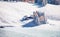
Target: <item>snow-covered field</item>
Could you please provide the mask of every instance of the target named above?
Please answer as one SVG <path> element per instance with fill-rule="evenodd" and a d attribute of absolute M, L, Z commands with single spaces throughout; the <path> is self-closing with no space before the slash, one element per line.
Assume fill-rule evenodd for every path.
<path fill-rule="evenodd" d="M 59 17 L 60 15 L 60 5 L 56 6 L 56 5 L 47 4 L 46 6 L 39 8 L 37 7 L 39 6 L 34 6 L 34 4 L 30 4 L 25 2 L 13 2 L 15 3 L 11 2 L 12 3 L 8 2 L 0 2 L 0 27 L 1 25 L 4 26 L 16 26 L 11 28 L 9 27 L 10 28 L 6 28 L 0 29 L 1 34 L 0 32 L 0 36 L 3 37 L 21 37 L 19 36 L 24 37 L 60 37 L 59 33 L 60 35 L 60 24 L 59 26 L 60 22 L 60 21 L 56 20 L 49 19 L 51 18 L 56 19 L 60 19 Z M 21 22 L 20 20 L 23 16 L 28 15 L 29 16 L 33 14 L 33 10 L 34 11 L 38 10 L 37 11 L 45 12 L 45 14 L 47 18 L 47 24 L 36 26 L 35 27 L 23 28 L 22 25 L 24 25 L 24 24 L 29 22 L 32 20 L 24 21 L 26 22 Z M 3 36 L 1 35 L 6 34 Z M 53 17 L 52 18 L 52 16 L 53 16 Z M 49 18 L 48 19 L 48 17 L 49 17 Z"/>

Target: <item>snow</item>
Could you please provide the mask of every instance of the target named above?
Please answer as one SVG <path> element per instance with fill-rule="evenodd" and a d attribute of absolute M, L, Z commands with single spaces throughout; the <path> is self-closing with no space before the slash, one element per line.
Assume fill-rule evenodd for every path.
<path fill-rule="evenodd" d="M 52 19 L 60 19 L 60 5 L 55 5 L 47 4 L 45 7 L 46 11 L 44 12 L 46 12 L 46 16 L 50 16 L 54 18 Z M 48 15 L 48 13 L 49 13 L 49 14 Z"/>
<path fill-rule="evenodd" d="M 10 25 L 16 23 L 14 24 L 18 23 L 18 22 L 23 16 L 32 14 L 33 11 L 37 10 L 37 7 L 31 5 L 34 5 L 32 4 L 21 2 L 13 3 L 7 2 L 9 3 L 5 2 L 0 2 L 0 16 L 1 22 L 2 20 L 9 23 Z M 1 24 L 1 25 L 6 24 L 2 22 Z M 19 24 L 20 24 L 20 23 L 19 22 Z M 8 24 L 7 23 L 7 25 L 8 25 Z"/>
<path fill-rule="evenodd" d="M 59 33 L 60 33 L 60 25 L 59 24 L 60 24 L 60 21 L 57 20 L 52 20 L 52 19 L 50 19 L 50 18 L 56 19 L 55 18 L 60 19 L 59 16 L 60 16 L 60 5 L 51 5 L 51 4 L 48 4 L 45 6 L 40 8 L 38 8 L 38 6 L 34 6 L 34 4 L 30 4 L 25 2 L 15 2 L 14 3 L 12 2 L 10 3 L 10 2 L 0 2 L 0 27 L 2 25 L 2 26 L 16 26 L 11 28 L 11 27 L 6 28 L 8 27 L 4 28 L 4 29 L 0 29 L 4 31 L 5 29 L 6 33 L 4 34 L 9 35 L 10 37 L 15 37 L 18 36 L 19 37 L 19 36 L 25 36 L 25 37 L 57 37 L 57 36 L 60 36 Z M 37 11 L 45 12 L 45 14 L 47 18 L 47 24 L 39 25 L 39 26 L 35 26 L 35 27 L 28 27 L 28 28 L 26 27 L 26 28 L 23 28 L 22 25 L 26 24 L 27 23 L 33 20 L 29 20 L 24 22 L 22 22 L 20 20 L 23 16 L 28 15 L 29 16 L 33 14 L 33 11 L 36 11 L 37 10 Z M 54 17 L 51 17 L 51 16 L 54 16 Z M 48 17 L 50 17 L 49 19 Z M 19 35 L 20 33 L 21 35 Z M 8 32 L 8 31 L 10 31 Z M 27 34 L 25 35 L 25 34 Z M 56 16 L 56 17 L 55 16 Z M 54 18 L 55 17 L 55 18 Z M 57 32 L 58 31 L 58 32 Z M 12 33 L 13 33 L 13 34 Z M 3 35 L 3 34 L 2 34 Z M 12 35 L 11 34 L 12 34 Z M 18 34 L 18 35 L 17 34 Z M 44 35 L 44 36 L 43 36 Z M 5 37 L 5 36 L 4 37 Z"/>

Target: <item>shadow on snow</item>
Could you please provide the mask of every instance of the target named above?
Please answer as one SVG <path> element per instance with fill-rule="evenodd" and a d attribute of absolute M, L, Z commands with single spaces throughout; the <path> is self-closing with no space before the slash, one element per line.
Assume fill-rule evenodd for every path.
<path fill-rule="evenodd" d="M 30 22 L 22 26 L 23 27 L 34 27 L 39 25 L 37 24 L 33 21 Z"/>

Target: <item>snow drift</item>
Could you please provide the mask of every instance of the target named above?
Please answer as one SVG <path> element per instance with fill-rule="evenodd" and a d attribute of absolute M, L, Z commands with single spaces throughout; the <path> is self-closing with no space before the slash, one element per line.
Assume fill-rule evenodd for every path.
<path fill-rule="evenodd" d="M 0 2 L 0 24 L 2 25 L 6 24 L 6 25 L 10 24 L 10 25 L 15 23 L 15 24 L 19 22 L 17 21 L 21 21 L 20 20 L 23 16 L 32 14 L 33 11 L 37 10 L 37 7 L 35 6 L 31 6 L 34 4 L 32 4 L 21 2 L 12 3 L 8 2 Z"/>
<path fill-rule="evenodd" d="M 37 6 L 33 6 L 33 4 L 26 3 L 22 2 L 13 2 L 15 3 L 11 2 L 12 3 L 8 2 L 0 2 L 0 27 L 1 25 L 5 26 L 9 26 L 7 25 L 12 26 L 19 26 L 17 27 L 8 27 L 7 29 L 7 27 L 3 29 L 0 29 L 0 33 L 1 31 L 0 36 L 2 37 L 60 37 L 60 21 L 55 20 L 51 20 L 50 18 L 47 19 L 48 24 L 41 25 L 34 27 L 25 28 L 21 27 L 24 23 L 20 22 L 20 20 L 23 16 L 28 15 L 28 16 L 32 15 L 32 12 L 37 10 L 43 12 L 45 12 L 46 17 L 50 17 L 53 18 L 50 16 L 54 16 L 55 18 L 53 19 L 57 18 L 60 19 L 59 17 L 60 15 L 59 16 L 60 12 L 60 5 L 57 6 L 55 5 L 48 4 L 44 7 L 38 8 Z M 24 22 L 28 22 L 27 23 L 31 21 L 31 20 L 27 21 Z M 5 36 L 3 36 L 3 35 L 4 35 Z"/>
<path fill-rule="evenodd" d="M 51 16 L 53 16 L 56 17 L 54 19 L 57 18 L 57 19 L 60 19 L 59 16 L 60 16 L 60 5 L 56 6 L 56 5 L 47 4 L 45 7 L 38 8 L 37 6 L 35 6 L 33 4 L 30 4 L 25 2 L 15 2 L 13 3 L 13 2 L 10 3 L 10 2 L 0 2 L 0 25 L 3 25 L 4 26 L 4 25 L 20 26 L 21 27 L 21 25 L 23 25 L 23 23 L 20 20 L 23 16 L 28 15 L 29 16 L 32 15 L 32 12 L 37 10 L 37 11 L 45 12 L 45 14 L 47 17 L 51 17 L 52 18 Z M 46 24 L 46 25 L 41 25 L 33 28 L 38 28 L 38 29 L 49 29 L 49 30 L 51 29 L 51 30 L 59 30 L 60 29 L 60 25 L 59 24 L 60 24 L 60 21 L 56 21 L 56 20 L 50 20 L 50 18 L 47 19 L 47 21 L 49 24 Z M 50 24 L 54 25 L 54 27 L 50 25 Z M 26 21 L 28 23 L 29 21 Z M 56 22 L 58 22 L 57 24 Z M 30 20 L 31 21 L 31 20 Z M 55 29 L 54 29 L 55 28 Z"/>
<path fill-rule="evenodd" d="M 60 20 L 60 5 L 55 5 L 47 4 L 45 7 L 46 11 L 45 9 L 46 16 L 50 19 Z"/>

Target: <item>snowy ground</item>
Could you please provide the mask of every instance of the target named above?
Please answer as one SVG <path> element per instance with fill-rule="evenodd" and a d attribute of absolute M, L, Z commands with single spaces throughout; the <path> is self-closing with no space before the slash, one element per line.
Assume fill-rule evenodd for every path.
<path fill-rule="evenodd" d="M 60 12 L 60 5 L 56 6 L 56 5 L 50 5 L 50 4 L 47 4 L 46 6 L 40 8 L 38 8 L 38 6 L 34 6 L 34 4 L 30 4 L 25 2 L 18 2 L 16 3 L 16 2 L 13 3 L 13 2 L 10 3 L 10 2 L 0 2 L 0 26 L 2 25 L 2 26 L 16 26 L 11 28 L 9 27 L 9 28 L 3 28 L 3 29 L 0 29 L 1 34 L 0 34 L 1 37 L 20 37 L 21 36 L 21 37 L 60 37 L 59 33 L 60 34 L 60 25 L 59 24 L 60 24 L 60 21 L 57 20 L 53 20 L 51 18 L 53 18 L 53 19 L 60 19 L 59 16 L 60 16 L 60 13 L 59 12 Z M 47 19 L 47 22 L 49 24 L 39 25 L 39 26 L 35 26 L 35 27 L 24 28 L 21 26 L 33 20 L 29 20 L 24 22 L 21 22 L 20 20 L 23 16 L 28 15 L 29 16 L 33 14 L 33 11 L 36 11 L 37 10 L 37 11 L 45 12 L 45 14 L 48 19 Z M 4 34 L 4 36 L 2 36 Z M 50 17 L 53 16 L 53 17 Z M 54 18 L 54 17 L 56 17 Z M 49 17 L 49 18 L 48 17 Z"/>

